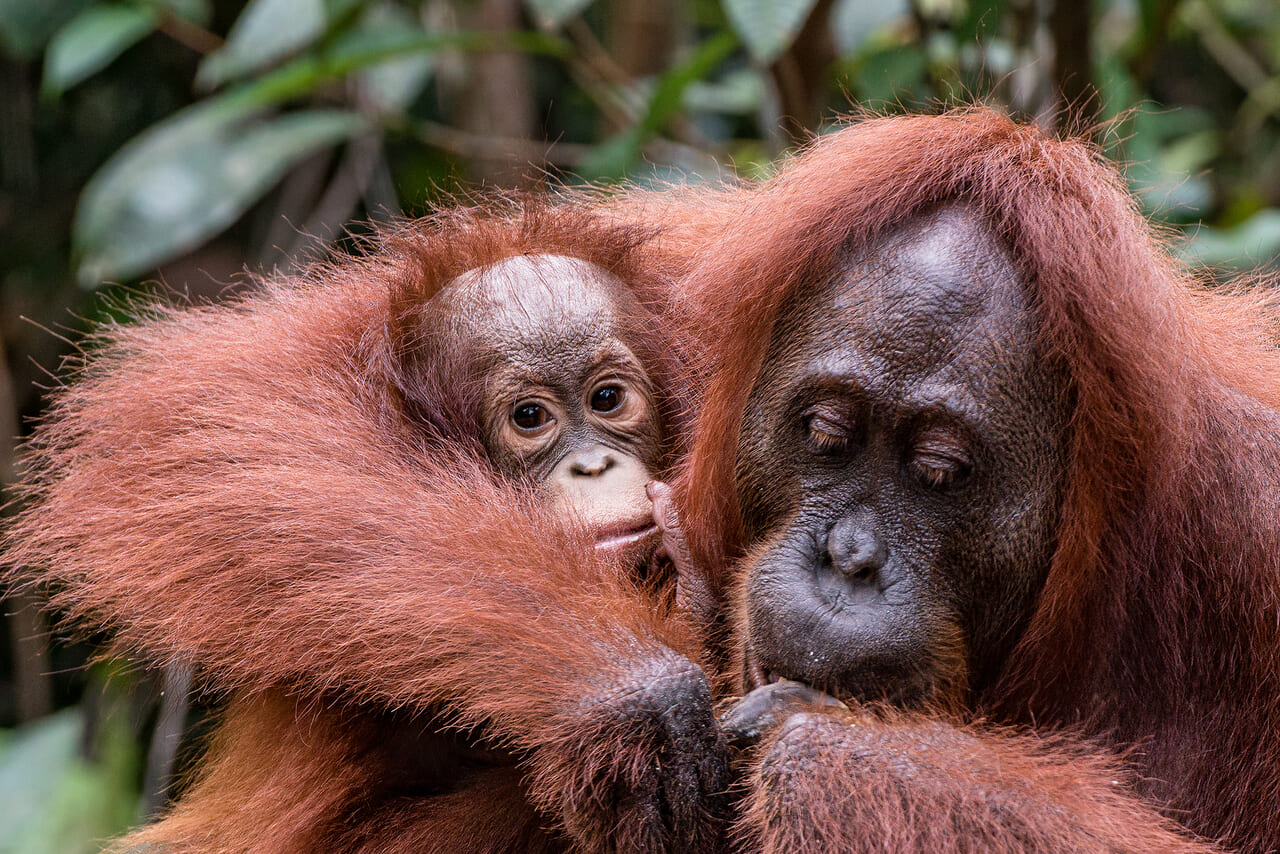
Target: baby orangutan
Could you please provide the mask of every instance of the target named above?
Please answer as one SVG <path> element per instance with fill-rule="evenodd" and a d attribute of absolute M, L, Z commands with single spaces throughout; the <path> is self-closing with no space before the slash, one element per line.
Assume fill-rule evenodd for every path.
<path fill-rule="evenodd" d="M 193 663 L 207 686 L 232 698 L 195 782 L 165 817 L 121 842 L 173 851 L 711 851 L 718 843 L 728 766 L 696 640 L 670 611 L 655 555 L 662 545 L 645 485 L 670 469 L 688 414 L 666 278 L 642 236 L 567 205 L 506 216 L 457 210 L 403 228 L 367 257 L 320 269 L 306 282 L 272 285 L 232 306 L 165 311 L 137 325 L 110 328 L 82 376 L 62 391 L 32 444 L 31 504 L 8 533 L 5 560 L 54 592 L 54 604 L 89 628 L 110 628 L 120 646 L 156 661 Z"/>
<path fill-rule="evenodd" d="M 488 458 L 498 472 L 507 477 L 526 477 L 551 493 L 559 510 L 592 528 L 599 548 L 641 555 L 652 553 L 657 531 L 645 487 L 665 464 L 663 414 L 646 363 L 661 369 L 658 379 L 671 380 L 672 357 L 654 344 L 661 341 L 650 315 L 617 277 L 584 261 L 560 255 L 517 256 L 461 275 L 428 301 L 421 314 L 423 341 L 421 374 L 435 379 L 450 376 L 449 363 L 459 351 L 467 355 L 465 390 L 479 402 L 476 418 Z"/>

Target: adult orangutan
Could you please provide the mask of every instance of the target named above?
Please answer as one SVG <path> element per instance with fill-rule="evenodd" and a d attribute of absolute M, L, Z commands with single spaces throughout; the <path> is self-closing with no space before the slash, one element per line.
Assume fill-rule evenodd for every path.
<path fill-rule="evenodd" d="M 106 329 L 78 378 L 59 393 L 31 445 L 30 504 L 6 534 L 7 561 L 54 591 L 54 605 L 153 660 L 195 663 L 210 688 L 234 693 L 199 780 L 168 817 L 123 843 L 192 851 L 659 850 L 713 847 L 727 764 L 697 646 L 677 623 L 665 623 L 661 578 L 640 578 L 657 543 L 645 483 L 671 465 L 686 407 L 677 343 L 663 319 L 671 294 L 646 232 L 567 203 L 512 211 L 458 211 L 402 227 L 366 256 L 320 268 L 304 281 L 272 284 L 230 306 L 158 311 L 149 321 Z"/>
<path fill-rule="evenodd" d="M 691 303 L 707 306 L 704 325 L 723 332 L 682 498 L 692 553 L 704 567 L 738 566 L 736 577 L 713 579 L 731 595 L 746 688 L 761 686 L 724 718 L 730 729 L 748 735 L 784 721 L 762 744 L 740 828 L 750 847 L 773 851 L 1163 851 L 1201 848 L 1194 836 L 1250 852 L 1280 849 L 1280 388 L 1274 300 L 1268 293 L 1211 292 L 1177 268 L 1139 215 L 1119 176 L 1087 144 L 1055 140 L 987 111 L 866 121 L 819 140 L 768 187 L 686 280 Z M 789 715 L 797 690 L 791 679 L 855 706 Z"/>

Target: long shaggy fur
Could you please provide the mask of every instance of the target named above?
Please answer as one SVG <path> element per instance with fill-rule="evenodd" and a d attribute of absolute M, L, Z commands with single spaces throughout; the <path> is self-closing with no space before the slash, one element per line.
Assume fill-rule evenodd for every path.
<path fill-rule="evenodd" d="M 987 110 L 972 110 L 936 116 L 869 120 L 821 138 L 754 196 L 714 250 L 703 254 L 685 281 L 686 298 L 707 312 L 698 322 L 718 335 L 684 498 L 692 547 L 708 567 L 728 567 L 746 549 L 732 496 L 738 425 L 781 304 L 794 292 L 831 274 L 841 258 L 914 214 L 954 200 L 975 206 L 1011 250 L 1027 283 L 1045 349 L 1066 367 L 1072 412 L 1065 500 L 1054 560 L 1028 631 L 992 682 L 980 687 L 973 709 L 1001 722 L 1047 730 L 1068 727 L 1120 749 L 1134 748 L 1135 791 L 1195 833 L 1250 851 L 1280 848 L 1280 441 L 1280 355 L 1274 346 L 1277 311 L 1270 294 L 1210 291 L 1178 268 L 1136 209 L 1118 174 L 1087 143 L 1054 140 Z M 801 795 L 810 799 L 804 831 L 840 840 L 844 819 L 881 810 L 890 794 L 840 786 L 818 774 Z M 957 849 L 984 847 L 934 828 Z M 1028 779 L 1052 785 L 1048 771 L 1027 767 Z M 1066 802 L 1086 814 L 1090 805 L 1073 797 Z M 1019 758 L 1017 742 L 1008 741 L 1008 760 Z M 952 795 L 967 798 L 963 777 Z M 919 820 L 939 821 L 927 808 Z"/>
<path fill-rule="evenodd" d="M 271 282 L 231 305 L 152 310 L 143 322 L 106 327 L 86 344 L 90 356 L 53 400 L 28 447 L 25 507 L 3 535 L 4 559 L 17 583 L 38 584 L 76 625 L 109 632 L 120 649 L 156 663 L 195 663 L 209 688 L 235 693 L 229 717 L 198 783 L 173 815 L 138 838 L 194 851 L 408 850 L 470 848 L 491 832 L 493 843 L 551 844 L 543 825 L 572 829 L 585 849 L 647 849 L 652 826 L 594 827 L 588 819 L 615 794 L 592 788 L 626 779 L 651 747 L 643 728 L 621 733 L 605 699 L 650 677 L 686 673 L 699 650 L 625 568 L 596 557 L 590 540 L 517 487 L 496 481 L 478 446 L 458 440 L 469 430 L 466 413 L 432 408 L 430 379 L 414 371 L 414 310 L 459 272 L 525 252 L 560 252 L 598 264 L 620 276 L 659 317 L 669 315 L 667 277 L 656 252 L 643 254 L 651 232 L 568 203 L 455 211 L 399 227 L 363 257 L 326 264 L 298 281 Z M 378 722 L 364 710 L 395 715 L 426 732 L 437 717 L 454 729 L 482 731 L 486 748 L 506 750 L 521 763 L 452 782 L 430 803 L 396 799 L 386 780 L 396 757 L 377 750 Z M 666 377 L 671 418 L 678 417 L 686 396 Z M 696 801 L 676 820 L 703 821 Z M 497 791 L 521 795 L 497 811 Z"/>
<path fill-rule="evenodd" d="M 1217 850 L 1179 834 L 1175 822 L 1153 815 L 1149 806 L 1132 797 L 1133 776 L 1113 758 L 1068 739 L 985 726 L 960 727 L 937 719 L 845 713 L 807 714 L 791 718 L 776 734 L 754 770 L 740 828 L 746 849 L 773 852 L 930 852 L 955 851 L 1012 854 L 1023 852 L 1154 852 L 1180 854 Z"/>

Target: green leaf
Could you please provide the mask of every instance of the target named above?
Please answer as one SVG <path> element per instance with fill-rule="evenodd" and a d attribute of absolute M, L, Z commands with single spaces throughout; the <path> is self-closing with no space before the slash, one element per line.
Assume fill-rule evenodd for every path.
<path fill-rule="evenodd" d="M 1143 36 L 1148 39 L 1154 37 L 1158 29 L 1158 23 L 1161 13 L 1161 8 L 1170 0 L 1138 0 L 1137 5 Z"/>
<path fill-rule="evenodd" d="M 836 4 L 831 14 L 831 30 L 838 50 L 842 55 L 853 54 L 872 36 L 893 22 L 910 14 L 911 9 L 909 0 L 877 0 L 873 3 L 862 0 L 845 0 Z"/>
<path fill-rule="evenodd" d="M 0 50 L 17 58 L 27 60 L 36 58 L 54 33 L 89 5 L 89 0 L 0 0 Z"/>
<path fill-rule="evenodd" d="M 639 124 L 600 143 L 593 148 L 578 168 L 579 173 L 585 178 L 592 181 L 598 181 L 624 178 L 639 159 L 640 152 L 648 138 Z"/>
<path fill-rule="evenodd" d="M 86 10 L 58 31 L 50 42 L 45 55 L 42 87 L 46 94 L 57 95 L 74 86 L 108 65 L 123 52 L 149 34 L 156 26 L 156 13 L 150 8 L 117 4 L 103 4 Z"/>
<path fill-rule="evenodd" d="M 109 704 L 110 713 L 100 720 L 91 761 L 84 757 L 82 744 L 86 728 L 85 714 L 78 708 L 66 709 L 10 733 L 0 742 L 0 854 L 89 854 L 101 849 L 99 840 L 119 833 L 137 821 L 138 794 L 136 780 L 141 757 L 131 735 L 126 708 L 119 702 Z"/>
<path fill-rule="evenodd" d="M 924 90 L 927 70 L 925 57 L 922 51 L 913 46 L 890 45 L 882 48 L 870 48 L 861 52 L 857 58 L 851 80 L 854 92 L 862 102 L 876 108 L 902 100 L 910 100 L 910 96 L 919 94 Z"/>
<path fill-rule="evenodd" d="M 705 41 L 689 59 L 666 72 L 659 80 L 650 99 L 646 113 L 638 124 L 599 145 L 578 169 L 583 176 L 592 179 L 622 178 L 638 159 L 642 148 L 681 108 L 685 91 L 695 82 L 704 79 L 737 48 L 738 41 L 732 32 L 722 32 Z"/>
<path fill-rule="evenodd" d="M 704 42 L 690 58 L 663 74 L 654 92 L 642 125 L 649 132 L 656 133 L 681 108 L 684 92 L 694 82 L 705 78 L 732 53 L 739 43 L 732 33 L 722 32 Z"/>
<path fill-rule="evenodd" d="M 152 4 L 157 4 L 166 10 L 183 19 L 201 26 L 207 26 L 212 19 L 213 15 L 211 0 L 149 0 Z"/>
<path fill-rule="evenodd" d="M 367 4 L 370 0 L 323 0 L 331 24 L 338 22 L 347 17 L 359 12 L 361 8 Z"/>
<path fill-rule="evenodd" d="M 561 57 L 566 56 L 571 50 L 563 39 L 545 34 L 519 31 L 497 33 L 468 31 L 434 34 L 412 29 L 379 29 L 374 31 L 354 31 L 336 39 L 318 54 L 301 56 L 262 76 L 227 92 L 222 98 L 227 102 L 261 107 L 276 104 L 308 94 L 324 84 L 390 60 L 419 53 L 428 54 L 444 50 L 473 51 L 511 50 Z"/>
<path fill-rule="evenodd" d="M 972 0 L 963 8 L 963 13 L 955 23 L 953 31 L 953 39 L 957 44 L 977 40 L 981 32 L 998 33 L 1008 5 L 1008 0 Z"/>
<path fill-rule="evenodd" d="M 1215 130 L 1212 117 L 1202 109 L 1186 108 L 1178 110 L 1157 111 L 1145 110 L 1135 112 L 1120 156 L 1130 162 L 1124 173 L 1131 189 L 1149 211 L 1166 220 L 1199 219 L 1212 206 L 1212 189 L 1201 168 L 1220 151 L 1220 131 Z"/>
<path fill-rule="evenodd" d="M 754 59 L 762 65 L 770 64 L 790 46 L 816 4 L 817 0 L 723 0 L 726 16 Z"/>
<path fill-rule="evenodd" d="M 683 97 L 684 109 L 694 113 L 707 113 L 729 115 L 755 115 L 766 97 L 766 84 L 761 70 L 751 67 L 744 67 L 728 73 L 715 82 L 697 80 L 690 83 Z"/>
<path fill-rule="evenodd" d="M 247 99 L 222 98 L 192 107 L 153 127 L 126 145 L 92 178 L 81 198 L 72 231 L 80 258 L 79 279 L 84 286 L 95 287 L 105 279 L 135 277 L 195 247 L 231 224 L 301 159 L 316 150 L 346 138 L 365 126 L 359 117 L 346 111 L 306 110 L 265 119 Z"/>
<path fill-rule="evenodd" d="M 289 56 L 317 40 L 324 33 L 328 18 L 324 0 L 251 0 L 234 23 L 222 48 L 204 59 L 197 73 L 196 82 L 200 88 L 211 89 L 229 80 L 260 69 Z"/>
<path fill-rule="evenodd" d="M 1280 210 L 1269 208 L 1260 211 L 1239 225 L 1229 228 L 1202 227 L 1193 232 L 1189 241 L 1177 253 L 1190 263 L 1236 269 L 1252 269 L 1265 264 L 1275 264 L 1280 253 Z"/>
<path fill-rule="evenodd" d="M 433 70 L 433 52 L 423 50 L 379 63 L 360 72 L 361 81 L 370 98 L 379 109 L 385 112 L 402 112 L 414 101 L 425 85 Z M 368 10 L 356 31 L 363 33 L 411 33 L 426 35 L 416 24 L 412 15 L 402 7 L 391 3 L 382 3 Z"/>
<path fill-rule="evenodd" d="M 581 13 L 590 6 L 593 0 L 526 0 L 526 6 L 533 14 L 538 24 L 545 29 L 557 29 L 570 19 Z"/>
<path fill-rule="evenodd" d="M 302 56 L 265 75 L 234 88 L 215 99 L 190 107 L 137 136 L 100 169 L 83 192 L 72 231 L 80 258 L 80 283 L 92 288 L 106 278 L 136 276 L 206 240 L 235 219 L 301 157 L 364 126 L 353 114 L 321 111 L 289 114 L 272 122 L 254 121 L 265 109 L 306 94 L 325 83 L 397 57 L 440 50 L 520 50 L 562 57 L 568 49 L 563 40 L 543 34 L 522 32 L 498 33 L 459 32 L 437 35 L 397 29 L 337 40 L 323 54 Z"/>
<path fill-rule="evenodd" d="M 493 32 L 487 31 L 457 31 L 445 33 L 429 33 L 417 28 L 377 28 L 369 30 L 356 30 L 333 41 L 317 59 L 327 77 L 334 78 L 395 58 L 417 53 L 432 53 L 448 50 L 477 52 L 492 51 L 519 51 L 561 57 L 569 55 L 573 49 L 560 37 L 540 33 L 520 31 Z"/>

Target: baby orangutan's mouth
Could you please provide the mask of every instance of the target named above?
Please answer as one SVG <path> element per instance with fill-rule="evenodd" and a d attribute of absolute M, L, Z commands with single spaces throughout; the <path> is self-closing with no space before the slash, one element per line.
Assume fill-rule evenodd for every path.
<path fill-rule="evenodd" d="M 628 549 L 658 534 L 658 527 L 647 517 L 643 522 L 630 521 L 602 528 L 597 533 L 596 550 L 623 550 Z"/>

